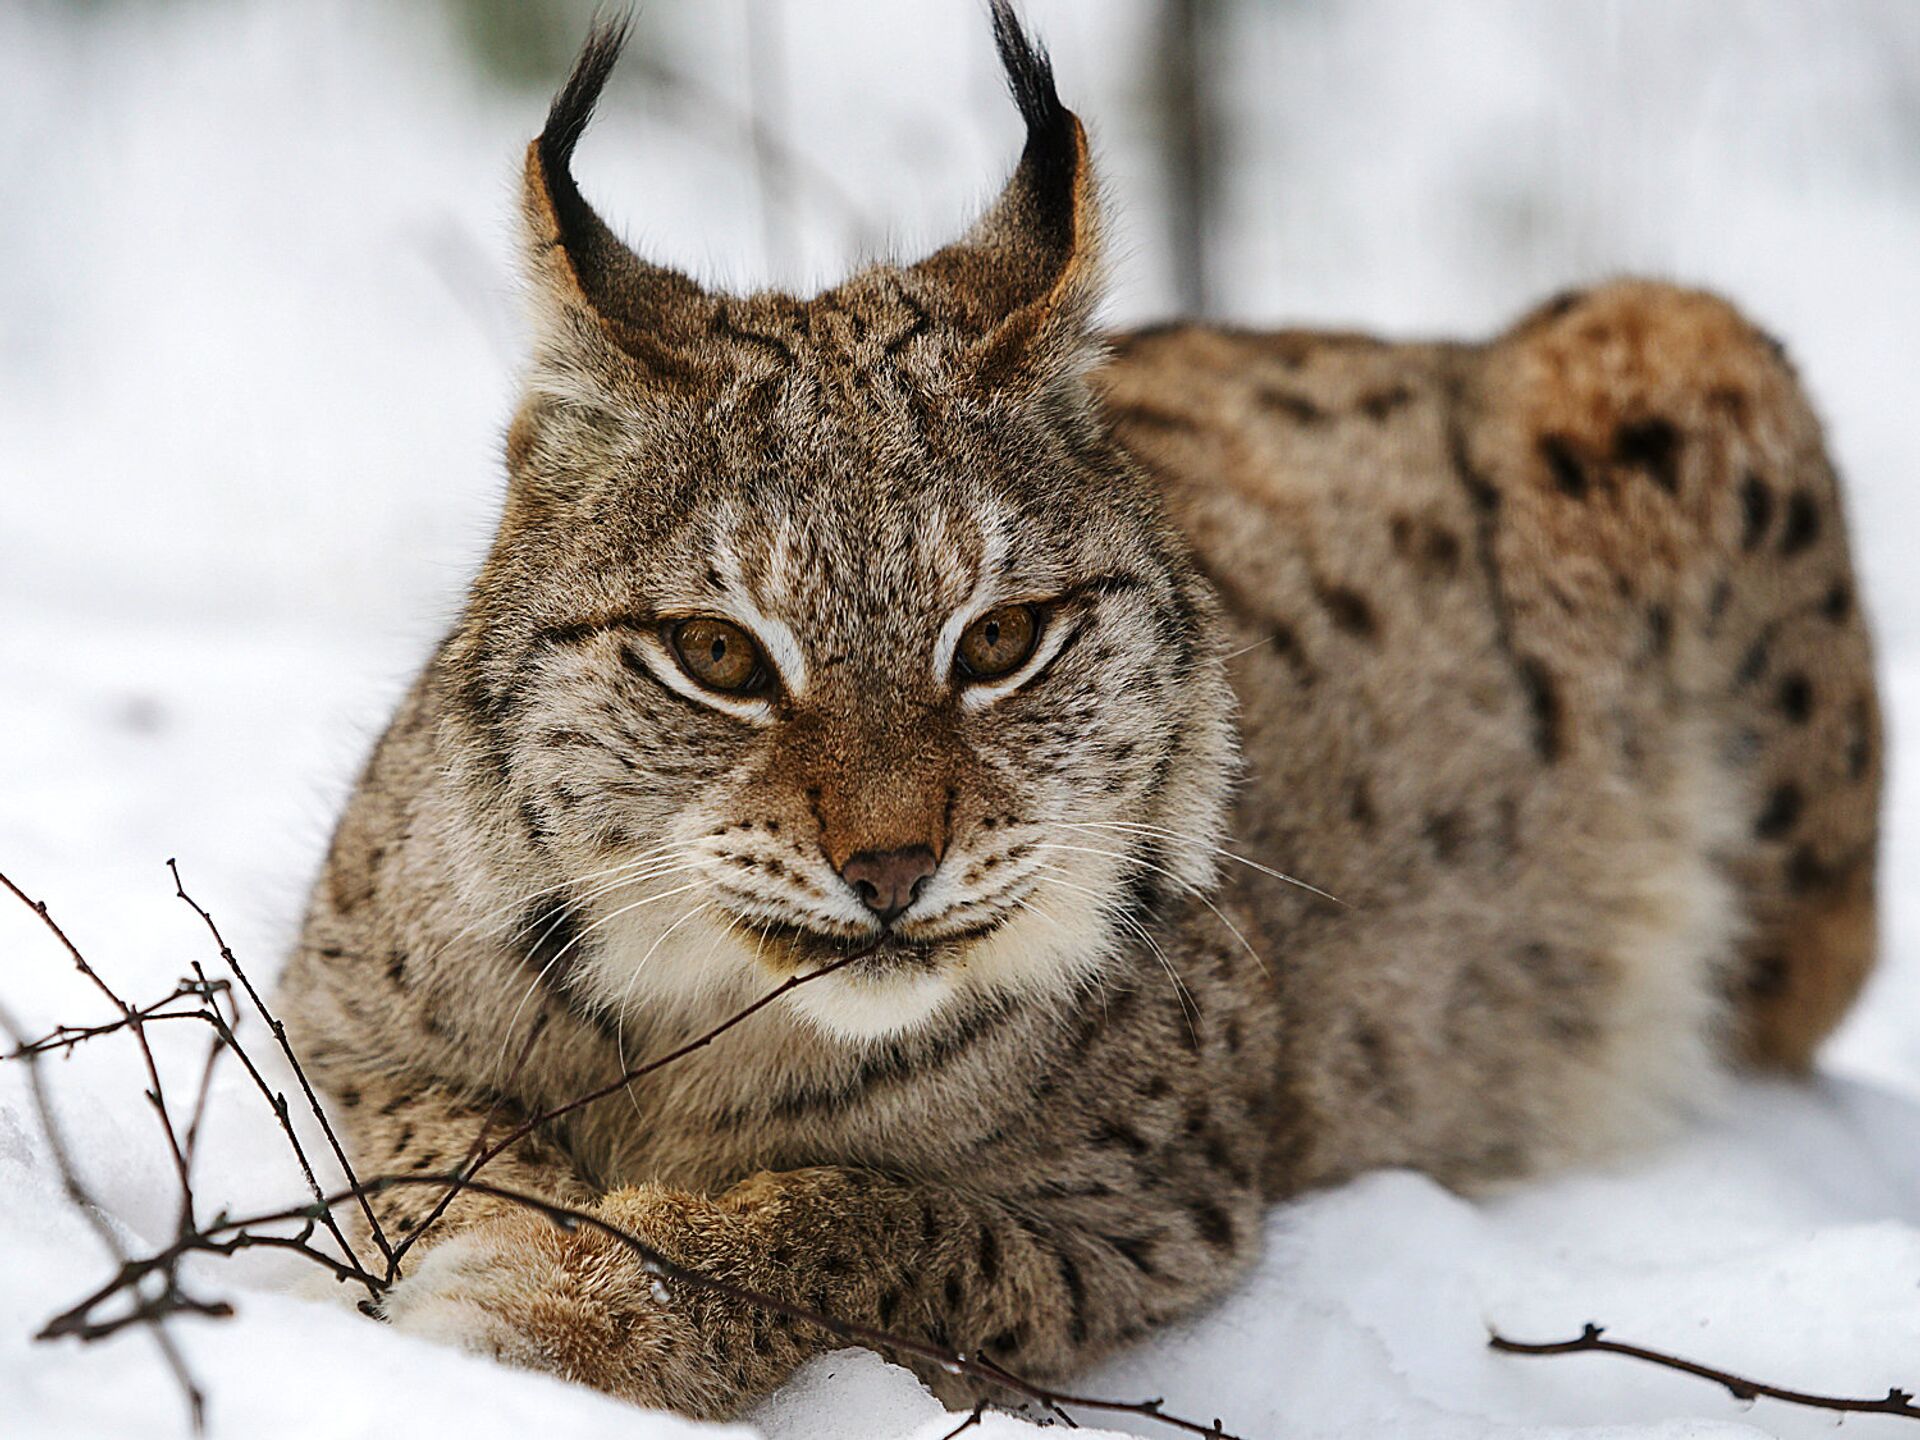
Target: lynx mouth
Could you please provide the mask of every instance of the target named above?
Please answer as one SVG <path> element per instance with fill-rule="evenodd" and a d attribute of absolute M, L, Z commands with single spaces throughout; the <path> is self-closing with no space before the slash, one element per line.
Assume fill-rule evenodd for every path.
<path fill-rule="evenodd" d="M 807 969 L 856 957 L 847 968 L 868 978 L 935 972 L 1004 925 L 1005 917 L 995 917 L 964 929 L 930 939 L 915 939 L 886 930 L 860 937 L 822 931 L 787 922 L 761 923 L 733 922 L 737 931 L 759 947 L 798 968 Z"/>

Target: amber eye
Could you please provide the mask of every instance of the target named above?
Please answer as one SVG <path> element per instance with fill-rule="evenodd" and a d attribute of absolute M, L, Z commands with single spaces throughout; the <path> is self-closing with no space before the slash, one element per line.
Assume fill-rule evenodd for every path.
<path fill-rule="evenodd" d="M 963 633 L 958 643 L 956 654 L 958 665 L 967 678 L 979 680 L 995 679 L 1014 671 L 1032 655 L 1041 629 L 1040 617 L 1035 607 L 1027 604 L 1011 604 L 996 608 L 975 620 Z"/>
<path fill-rule="evenodd" d="M 669 638 L 677 659 L 688 674 L 708 688 L 727 694 L 752 694 L 767 687 L 769 672 L 756 643 L 742 628 L 726 620 L 702 617 L 679 621 L 670 627 Z"/>

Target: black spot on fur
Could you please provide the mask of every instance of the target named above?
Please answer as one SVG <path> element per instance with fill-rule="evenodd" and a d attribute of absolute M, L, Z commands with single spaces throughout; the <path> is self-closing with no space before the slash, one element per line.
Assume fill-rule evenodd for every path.
<path fill-rule="evenodd" d="M 1804 809 L 1804 795 L 1798 786 L 1790 781 L 1775 787 L 1755 823 L 1755 836 L 1763 841 L 1777 839 L 1788 833 L 1798 821 Z"/>
<path fill-rule="evenodd" d="M 1366 777 L 1359 777 L 1352 781 L 1348 788 L 1348 811 L 1350 819 L 1365 833 L 1372 833 L 1377 824 L 1377 815 L 1369 782 Z"/>
<path fill-rule="evenodd" d="M 1536 322 L 1552 321 L 1563 317 L 1586 300 L 1588 292 L 1581 289 L 1571 289 L 1557 294 L 1546 301 L 1536 310 L 1534 318 Z"/>
<path fill-rule="evenodd" d="M 1112 417 L 1120 424 L 1172 433 L 1192 433 L 1199 428 L 1198 419 L 1160 404 L 1142 401 L 1112 407 Z"/>
<path fill-rule="evenodd" d="M 1869 701 L 1863 697 L 1855 700 L 1849 708 L 1847 719 L 1846 762 L 1849 778 L 1856 781 L 1866 778 L 1870 770 L 1872 757 L 1872 710 Z"/>
<path fill-rule="evenodd" d="M 976 1267 L 983 1282 L 990 1285 L 996 1281 L 1000 1272 L 1000 1243 L 997 1233 L 991 1225 L 983 1224 L 979 1233 L 976 1256 Z"/>
<path fill-rule="evenodd" d="M 1344 632 L 1363 639 L 1371 640 L 1377 637 L 1379 627 L 1374 611 L 1366 599 L 1354 590 L 1341 586 L 1330 586 L 1317 591 L 1317 596 L 1335 626 Z"/>
<path fill-rule="evenodd" d="M 1055 1257 L 1062 1284 L 1067 1293 L 1070 1314 L 1069 1333 L 1075 1344 L 1084 1343 L 1088 1337 L 1087 1296 L 1084 1279 L 1078 1266 L 1065 1252 L 1056 1248 Z"/>
<path fill-rule="evenodd" d="M 1517 663 L 1518 672 L 1533 719 L 1533 739 L 1536 752 L 1544 762 L 1553 763 L 1559 759 L 1563 750 L 1564 713 L 1562 704 L 1554 679 L 1543 663 L 1534 656 L 1520 657 Z"/>
<path fill-rule="evenodd" d="M 1589 492 L 1589 480 L 1565 437 L 1557 435 L 1544 435 L 1539 442 L 1539 452 L 1557 489 L 1572 499 L 1585 499 Z"/>
<path fill-rule="evenodd" d="M 1158 1271 L 1153 1257 L 1151 1241 L 1144 1237 L 1112 1236 L 1102 1237 L 1108 1245 L 1125 1258 L 1142 1274 L 1150 1276 L 1157 1275 Z"/>
<path fill-rule="evenodd" d="M 1780 543 L 1780 554 L 1791 557 L 1811 547 L 1818 537 L 1821 521 L 1818 503 L 1812 494 L 1803 490 L 1797 490 L 1789 497 Z"/>
<path fill-rule="evenodd" d="M 1669 494 L 1678 494 L 1681 435 L 1671 421 L 1663 417 L 1653 417 L 1648 419 L 1620 425 L 1616 430 L 1614 442 L 1615 458 L 1621 463 L 1645 469 L 1651 480 Z"/>
<path fill-rule="evenodd" d="M 1829 620 L 1839 624 L 1849 618 L 1853 607 L 1853 596 L 1851 588 L 1845 581 L 1834 583 L 1821 603 L 1822 614 Z"/>
<path fill-rule="evenodd" d="M 1770 999 L 1785 993 L 1789 978 L 1789 966 L 1784 956 L 1769 952 L 1753 958 L 1748 969 L 1745 986 L 1748 995 L 1755 999 Z"/>
<path fill-rule="evenodd" d="M 1425 579 L 1449 577 L 1457 571 L 1461 553 L 1461 543 L 1457 535 L 1442 526 L 1419 522 L 1406 515 L 1394 515 L 1388 525 L 1391 541 L 1396 553 L 1415 567 Z"/>
<path fill-rule="evenodd" d="M 1268 633 L 1268 643 L 1276 653 L 1289 663 L 1299 684 L 1311 685 L 1317 677 L 1317 673 L 1306 655 L 1295 628 L 1283 622 L 1276 622 Z"/>
<path fill-rule="evenodd" d="M 1459 812 L 1450 810 L 1428 815 L 1423 828 L 1423 834 L 1436 859 L 1444 864 L 1456 860 L 1461 849 L 1464 829 Z"/>
<path fill-rule="evenodd" d="M 1234 1248 L 1235 1238 L 1231 1219 L 1223 1209 L 1211 1200 L 1198 1199 L 1189 1204 L 1189 1213 L 1199 1236 L 1209 1245 L 1217 1250 L 1230 1251 Z"/>
<path fill-rule="evenodd" d="M 1098 1121 L 1089 1133 L 1089 1139 L 1093 1144 L 1103 1147 L 1121 1147 L 1135 1155 L 1145 1155 L 1151 1147 L 1144 1137 L 1122 1121 L 1108 1117 Z"/>
<path fill-rule="evenodd" d="M 1813 689 L 1811 683 L 1803 673 L 1792 672 L 1781 679 L 1777 694 L 1777 701 L 1779 708 L 1786 719 L 1795 724 L 1805 723 L 1811 715 L 1813 706 Z"/>
<path fill-rule="evenodd" d="M 1319 404 L 1297 392 L 1276 387 L 1264 386 L 1259 389 L 1256 397 L 1263 406 L 1279 411 L 1295 422 L 1304 425 L 1316 425 L 1326 420 L 1326 412 Z"/>
<path fill-rule="evenodd" d="M 1741 543 L 1743 550 L 1750 552 L 1758 548 L 1771 525 L 1775 502 L 1773 491 L 1756 472 L 1748 471 L 1743 479 L 1740 495 L 1743 521 Z"/>
<path fill-rule="evenodd" d="M 516 932 L 528 944 L 527 963 L 545 974 L 545 983 L 550 987 L 558 986 L 575 963 L 584 958 L 583 951 L 592 942 L 584 936 L 574 916 L 571 898 L 563 893 L 531 908 L 524 916 Z"/>
<path fill-rule="evenodd" d="M 762 352 L 781 364 L 792 364 L 795 358 L 791 345 L 780 336 L 743 326 L 733 319 L 730 306 L 724 303 L 716 307 L 711 324 L 711 332 L 715 338 L 734 341 Z"/>
<path fill-rule="evenodd" d="M 1648 637 L 1648 652 L 1651 657 L 1657 659 L 1665 658 L 1670 652 L 1672 637 L 1672 616 L 1668 607 L 1660 603 L 1649 606 L 1647 613 Z"/>
<path fill-rule="evenodd" d="M 1707 400 L 1709 405 L 1725 414 L 1736 425 L 1745 425 L 1748 416 L 1749 404 L 1746 392 L 1730 387 L 1716 387 L 1708 391 Z"/>
<path fill-rule="evenodd" d="M 1360 397 L 1358 405 L 1362 413 L 1375 422 L 1385 421 L 1395 410 L 1413 400 L 1413 392 L 1404 385 L 1396 385 L 1367 392 Z"/>
<path fill-rule="evenodd" d="M 1746 685 L 1758 680 L 1767 667 L 1769 656 L 1767 637 L 1763 635 L 1755 640 L 1744 654 L 1735 674 L 1736 683 Z"/>
<path fill-rule="evenodd" d="M 1707 631 L 1710 635 L 1715 632 L 1731 601 L 1732 585 L 1724 576 L 1716 581 L 1708 597 L 1706 608 Z"/>

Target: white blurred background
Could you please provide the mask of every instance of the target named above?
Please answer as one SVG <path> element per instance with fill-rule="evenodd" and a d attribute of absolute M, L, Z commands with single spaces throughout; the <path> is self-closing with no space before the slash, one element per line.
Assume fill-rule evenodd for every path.
<path fill-rule="evenodd" d="M 517 159 L 586 24 L 588 5 L 491 0 L 293 4 L 288 0 L 10 0 L 0 19 L 0 570 L 0 865 L 106 937 L 177 934 L 160 864 L 174 853 L 263 961 L 284 944 L 339 797 L 393 696 L 451 614 L 500 500 L 499 445 L 518 354 L 511 206 Z M 1920 463 L 1920 5 L 1908 0 L 1454 0 L 1442 7 L 1413 0 L 1032 0 L 1031 20 L 1055 52 L 1063 93 L 1091 125 L 1117 217 L 1116 324 L 1197 308 L 1237 323 L 1355 323 L 1397 332 L 1487 332 L 1552 288 L 1617 271 L 1647 271 L 1721 288 L 1788 340 L 1829 422 L 1846 478 L 1902 740 L 1920 629 L 1909 498 Z M 591 197 L 647 253 L 734 286 L 826 283 L 864 254 L 917 252 L 950 236 L 1002 179 L 1021 143 L 976 0 L 662 0 L 650 5 L 577 165 Z M 1920 1085 L 1912 983 L 1886 984 L 1836 1051 L 1836 1062 Z M 1890 976 L 1920 973 L 1920 907 L 1908 902 L 1918 804 L 1897 803 L 1888 862 Z"/>
<path fill-rule="evenodd" d="M 337 805 L 387 710 L 457 605 L 503 486 L 499 447 L 518 356 L 511 194 L 521 151 L 586 26 L 586 4 L 528 0 L 6 0 L 0 4 L 0 868 L 51 904 L 101 966 L 138 996 L 159 996 L 206 945 L 162 863 L 174 855 L 242 955 L 270 973 L 297 917 Z M 1621 271 L 1654 272 L 1730 293 L 1787 342 L 1829 421 L 1882 648 L 1894 737 L 1884 963 L 1866 1003 L 1829 1053 L 1834 1069 L 1920 1097 L 1920 0 L 1027 0 L 1069 102 L 1093 132 L 1119 239 L 1111 315 L 1117 324 L 1188 310 L 1239 321 L 1488 333 L 1558 287 Z M 1748 1152 L 1721 1135 L 1677 1159 L 1642 1191 L 1556 1188 L 1525 1215 L 1469 1212 L 1405 1177 L 1275 1219 L 1274 1275 L 1223 1330 L 1305 1347 L 1292 1374 L 1364 1375 L 1372 1413 L 1394 1434 L 1468 1383 L 1479 1415 L 1585 1414 L 1596 1381 L 1624 1418 L 1690 1413 L 1720 1402 L 1688 1386 L 1609 1389 L 1597 1371 L 1574 1373 L 1563 1399 L 1533 1372 L 1460 1368 L 1495 1282 L 1450 1278 L 1448 1348 L 1421 1340 L 1441 1295 L 1424 1265 L 1499 1277 L 1513 1295 L 1558 1294 L 1511 1260 L 1522 1240 L 1554 1265 L 1610 1220 L 1650 1269 L 1616 1263 L 1613 1240 L 1564 1282 L 1574 1307 L 1615 1283 L 1654 1317 L 1766 1315 L 1751 1331 L 1761 1361 L 1819 1360 L 1802 1379 L 1874 1388 L 1916 1352 L 1909 1306 L 1920 1230 L 1842 1226 L 1920 1205 L 1793 1107 L 1831 1103 L 1754 1091 L 1735 1134 L 1777 1138 Z M 976 0 L 652 0 L 576 167 L 588 193 L 649 254 L 705 280 L 811 286 L 858 259 L 947 239 L 999 185 L 1021 140 Z M 0 1197 L 0 1235 L 23 1234 L 0 1286 L 0 1379 L 42 1386 L 50 1421 L 89 1390 L 84 1356 L 51 1370 L 44 1349 L 14 1344 L 55 1290 L 74 1287 L 55 1200 L 29 1211 Z M 144 1116 L 82 1099 L 92 1060 L 59 1071 L 98 1184 L 116 1213 L 165 1228 L 166 1179 Z M 0 906 L 0 998 L 32 1024 L 90 1014 L 89 1001 L 28 916 Z M 1805 1275 L 1732 1253 L 1679 1271 L 1695 1289 L 1633 1289 L 1687 1246 L 1706 1257 L 1749 1233 L 1728 1224 L 1751 1201 L 1767 1257 L 1817 1215 Z M 0 1173 L 48 1183 L 0 1104 Z M 274 1387 L 300 1368 L 314 1321 L 290 1314 Z M 1371 1284 L 1383 1316 L 1331 1330 L 1326 1318 Z M 1265 1360 L 1225 1366 L 1264 1404 Z M 101 1070 L 94 1095 L 134 1094 L 130 1072 Z M 1672 1238 L 1643 1222 L 1699 1202 Z M 1326 1259 L 1325 1302 L 1299 1257 Z M 1860 1296 L 1885 1281 L 1885 1324 Z M 1351 1394 L 1326 1391 L 1328 1413 L 1351 1417 Z M 283 1197 L 288 1177 L 236 1177 Z"/>
<path fill-rule="evenodd" d="M 12 0 L 0 10 L 0 623 L 0 864 L 109 936 L 123 920 L 170 920 L 160 862 L 176 853 L 259 956 L 278 953 L 345 783 L 396 692 L 449 616 L 493 519 L 518 346 L 510 216 L 517 159 L 587 22 L 585 3 L 232 0 Z M 1920 655 L 1920 582 L 1909 559 L 1920 446 L 1920 5 L 1911 0 L 1219 0 L 1031 0 L 1030 19 L 1055 52 L 1063 93 L 1091 125 L 1117 217 L 1116 324 L 1197 308 L 1225 319 L 1484 334 L 1551 289 L 1616 271 L 1649 271 L 1726 290 L 1789 342 L 1826 416 L 1848 481 L 1898 728 L 1912 716 L 1907 659 Z M 975 0 L 655 0 L 578 162 L 588 192 L 645 252 L 727 285 L 817 285 L 876 252 L 911 253 L 947 238 L 999 184 L 1020 143 Z M 1920 1043 L 1908 1035 L 1920 979 L 1876 996 L 1835 1059 L 1920 1086 Z M 1920 907 L 1908 902 L 1913 804 L 1898 805 L 1888 863 L 1891 972 L 1920 974 Z"/>

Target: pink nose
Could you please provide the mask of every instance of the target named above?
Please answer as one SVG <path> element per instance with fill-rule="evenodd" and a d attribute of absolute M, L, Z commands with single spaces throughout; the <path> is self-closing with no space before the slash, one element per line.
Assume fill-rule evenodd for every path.
<path fill-rule="evenodd" d="M 884 922 L 890 922 L 910 906 L 937 867 L 936 857 L 927 845 L 886 851 L 863 851 L 850 857 L 839 872 L 865 905 Z"/>

